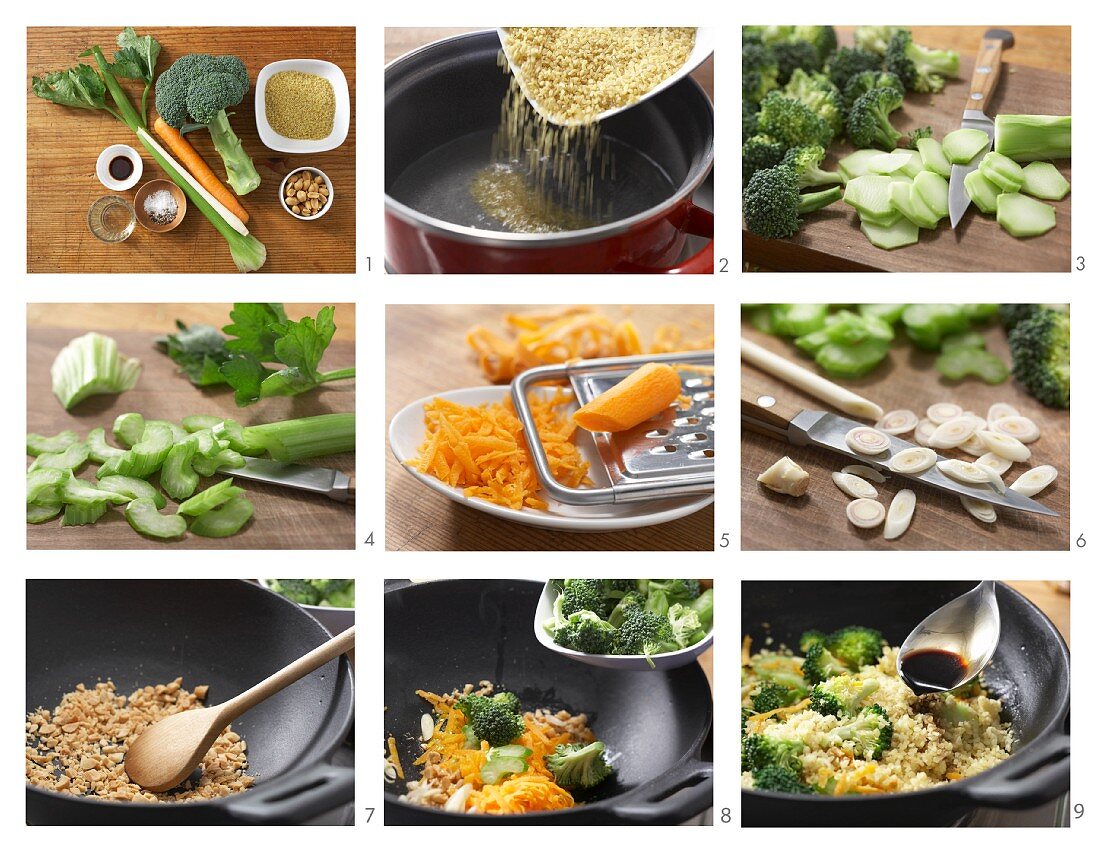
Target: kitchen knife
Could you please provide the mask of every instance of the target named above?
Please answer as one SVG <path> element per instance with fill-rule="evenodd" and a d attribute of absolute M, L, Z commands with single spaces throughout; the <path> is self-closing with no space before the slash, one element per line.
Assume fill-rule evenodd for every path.
<path fill-rule="evenodd" d="M 956 496 L 967 496 L 999 506 L 1050 516 L 1059 516 L 1056 512 L 1009 488 L 1004 494 L 999 494 L 989 485 L 967 485 L 946 477 L 935 465 L 919 475 L 900 474 L 891 470 L 887 462 L 892 455 L 916 445 L 887 434 L 891 449 L 879 455 L 869 456 L 853 452 L 847 445 L 845 437 L 850 430 L 865 424 L 832 413 L 799 409 L 770 395 L 757 393 L 748 388 L 743 377 L 741 408 L 742 423 L 745 428 L 784 440 L 796 446 L 812 445 L 837 453 L 882 472 L 921 483 Z M 945 460 L 937 454 L 937 460 Z"/>
<path fill-rule="evenodd" d="M 352 502 L 355 497 L 354 478 L 337 470 L 251 457 L 246 457 L 244 467 L 222 467 L 217 472 L 227 476 L 268 483 L 324 495 L 338 502 Z"/>
<path fill-rule="evenodd" d="M 1001 53 L 1014 45 L 1014 35 L 1008 30 L 992 29 L 985 33 L 976 59 L 967 104 L 959 129 L 976 129 L 988 134 L 990 145 L 965 165 L 952 164 L 949 187 L 949 212 L 952 229 L 956 228 L 971 201 L 964 184 L 965 177 L 977 168 L 984 154 L 994 144 L 994 121 L 985 114 L 985 108 L 997 85 L 1001 69 Z"/>

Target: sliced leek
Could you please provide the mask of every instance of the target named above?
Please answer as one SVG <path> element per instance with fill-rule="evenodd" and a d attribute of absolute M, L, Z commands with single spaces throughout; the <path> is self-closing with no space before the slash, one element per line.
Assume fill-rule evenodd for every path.
<path fill-rule="evenodd" d="M 974 463 L 992 469 L 1002 476 L 1012 467 L 1013 461 L 991 452 L 987 452 L 977 458 Z"/>
<path fill-rule="evenodd" d="M 992 430 L 1015 438 L 1025 444 L 1033 442 L 1040 437 L 1040 431 L 1037 425 L 1027 417 L 1019 416 L 1008 416 L 1000 418 L 994 422 Z"/>
<path fill-rule="evenodd" d="M 887 482 L 887 477 L 877 470 L 865 465 L 857 464 L 844 466 L 840 472 L 852 475 L 881 484 Z"/>
<path fill-rule="evenodd" d="M 1002 418 L 1012 416 L 1020 416 L 1019 411 L 1007 403 L 999 402 L 992 404 L 988 410 L 986 418 L 988 423 L 991 424 Z"/>
<path fill-rule="evenodd" d="M 1050 485 L 1059 476 L 1056 468 L 1050 465 L 1040 465 L 1021 474 L 1011 486 L 1012 489 L 1027 497 L 1033 497 Z"/>
<path fill-rule="evenodd" d="M 783 456 L 757 477 L 757 481 L 773 491 L 797 497 L 805 494 L 809 486 L 810 480 L 809 474 L 795 462 L 787 456 Z"/>
<path fill-rule="evenodd" d="M 886 511 L 880 503 L 871 499 L 859 498 L 849 503 L 846 509 L 846 515 L 851 523 L 860 528 L 873 528 L 883 523 L 886 516 Z"/>
<path fill-rule="evenodd" d="M 884 530 L 884 539 L 893 540 L 903 535 L 910 525 L 915 509 L 916 500 L 915 493 L 907 488 L 897 492 L 891 502 L 886 514 Z"/>
<path fill-rule="evenodd" d="M 919 419 L 913 411 L 906 409 L 900 409 L 886 413 L 876 424 L 875 428 L 885 433 L 893 435 L 901 435 L 914 430 L 917 426 Z"/>
<path fill-rule="evenodd" d="M 37 434 L 26 434 L 26 454 L 33 456 L 49 453 L 53 454 L 61 453 L 70 446 L 80 441 L 77 434 L 70 430 L 65 430 L 57 434 L 49 437 Z"/>
<path fill-rule="evenodd" d="M 928 446 L 928 441 L 938 426 L 929 419 L 922 419 L 918 424 L 914 431 L 914 440 L 919 444 L 923 446 Z"/>
<path fill-rule="evenodd" d="M 842 472 L 832 474 L 832 480 L 839 489 L 847 495 L 855 499 L 875 499 L 878 494 L 876 488 L 868 482 L 854 475 Z"/>
<path fill-rule="evenodd" d="M 959 496 L 962 504 L 967 511 L 978 520 L 990 524 L 996 522 L 997 518 L 996 511 L 991 503 L 964 495 Z"/>
<path fill-rule="evenodd" d="M 891 445 L 889 437 L 881 432 L 869 426 L 859 426 L 850 430 L 845 437 L 845 441 L 848 447 L 854 452 L 868 456 L 881 454 L 889 449 Z"/>
<path fill-rule="evenodd" d="M 57 356 L 51 367 L 52 388 L 55 395 L 67 411 L 90 395 L 105 394 L 117 394 L 130 389 L 136 384 L 141 372 L 141 363 L 135 358 L 126 358 L 119 353 L 116 342 L 111 338 L 95 332 L 91 332 L 69 342 Z"/>
<path fill-rule="evenodd" d="M 960 483 L 972 485 L 990 484 L 990 468 L 984 468 L 972 463 L 956 459 L 949 459 L 937 462 L 936 466 L 946 476 Z"/>
<path fill-rule="evenodd" d="M 961 451 L 969 455 L 976 457 L 983 455 L 987 453 L 987 449 L 986 445 L 977 432 L 957 447 Z"/>
<path fill-rule="evenodd" d="M 999 473 L 994 469 L 975 461 L 974 466 L 987 474 L 988 480 L 988 484 L 999 494 L 1004 494 L 1006 490 L 1005 484 Z"/>
<path fill-rule="evenodd" d="M 918 475 L 926 471 L 936 464 L 938 457 L 934 450 L 921 447 L 910 447 L 892 456 L 889 462 L 890 469 L 900 474 L 911 475 Z"/>
<path fill-rule="evenodd" d="M 988 451 L 1000 456 L 1011 462 L 1025 462 L 1031 458 L 1031 450 L 1023 443 L 1015 437 L 1000 432 L 989 430 L 982 430 L 977 433 Z"/>
<path fill-rule="evenodd" d="M 182 537 L 187 529 L 186 519 L 177 514 L 163 514 L 159 513 L 153 500 L 148 498 L 138 498 L 128 504 L 125 510 L 126 519 L 134 530 L 147 536 L 159 539 L 169 539 Z"/>
<path fill-rule="evenodd" d="M 926 418 L 938 426 L 950 420 L 960 416 L 964 413 L 962 408 L 955 403 L 943 402 L 930 405 L 926 412 Z"/>
<path fill-rule="evenodd" d="M 928 439 L 929 447 L 941 449 L 956 448 L 973 436 L 977 427 L 976 420 L 964 415 L 953 418 L 939 425 Z"/>

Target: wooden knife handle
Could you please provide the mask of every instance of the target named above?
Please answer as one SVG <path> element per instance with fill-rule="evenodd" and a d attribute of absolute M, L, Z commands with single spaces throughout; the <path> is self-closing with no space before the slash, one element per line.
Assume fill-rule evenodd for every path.
<path fill-rule="evenodd" d="M 355 475 L 349 475 L 349 482 L 347 490 L 347 502 L 355 502 Z"/>
<path fill-rule="evenodd" d="M 1013 46 L 1014 38 L 1011 32 L 1006 30 L 992 29 L 984 34 L 975 62 L 967 108 L 985 110 L 986 104 L 995 90 L 1000 76 L 1003 51 Z"/>
<path fill-rule="evenodd" d="M 742 365 L 741 374 L 741 411 L 743 428 L 779 439 L 784 439 L 791 420 L 801 411 L 800 407 L 782 398 L 783 384 L 777 379 L 771 378 L 751 367 Z"/>

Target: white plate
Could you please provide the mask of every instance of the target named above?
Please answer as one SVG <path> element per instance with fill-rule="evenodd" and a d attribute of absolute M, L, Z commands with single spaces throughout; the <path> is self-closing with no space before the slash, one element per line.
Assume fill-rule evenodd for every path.
<path fill-rule="evenodd" d="M 556 644 L 543 626 L 546 621 L 552 618 L 557 591 L 550 583 L 546 582 L 535 613 L 533 627 L 537 641 L 548 649 L 581 663 L 602 668 L 638 671 L 667 670 L 686 666 L 695 662 L 699 656 L 712 646 L 714 635 L 713 627 L 703 640 L 685 649 L 651 656 L 652 667 L 644 656 L 628 656 L 605 654 L 586 654 Z"/>
<path fill-rule="evenodd" d="M 494 504 L 482 499 L 466 497 L 460 488 L 452 488 L 434 477 L 419 473 L 403 463 L 415 458 L 424 440 L 425 430 L 423 409 L 425 404 L 438 397 L 463 405 L 472 406 L 502 401 L 510 392 L 505 385 L 461 389 L 427 396 L 405 407 L 391 421 L 389 429 L 390 446 L 396 458 L 408 472 L 429 487 L 454 501 L 507 520 L 544 528 L 588 532 L 602 532 L 638 528 L 666 523 L 690 515 L 711 504 L 715 496 L 709 494 L 644 502 L 586 506 L 563 504 L 550 499 L 547 510 L 527 508 L 517 510 Z M 577 429 L 575 442 L 585 460 L 592 464 L 590 475 L 598 486 L 607 486 L 606 475 L 596 449 L 587 432 Z"/>
<path fill-rule="evenodd" d="M 317 153 L 337 148 L 344 143 L 349 132 L 351 112 L 349 89 L 345 75 L 340 67 L 330 62 L 316 59 L 289 59 L 270 63 L 260 70 L 255 87 L 255 118 L 260 139 L 265 146 L 276 151 L 295 154 Z M 276 132 L 267 121 L 265 99 L 267 82 L 273 75 L 283 71 L 297 71 L 323 77 L 329 81 L 333 88 L 335 99 L 335 112 L 332 131 L 326 138 L 314 140 L 291 139 Z"/>

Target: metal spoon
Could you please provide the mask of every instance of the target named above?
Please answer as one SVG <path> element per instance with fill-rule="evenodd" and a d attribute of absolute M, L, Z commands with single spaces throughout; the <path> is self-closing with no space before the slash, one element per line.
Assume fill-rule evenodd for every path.
<path fill-rule="evenodd" d="M 976 588 L 941 607 L 926 618 L 914 629 L 903 643 L 898 654 L 898 669 L 902 678 L 917 695 L 953 690 L 975 679 L 990 661 L 997 647 L 1000 631 L 1000 617 L 996 597 L 996 582 L 983 580 Z M 916 652 L 936 650 L 957 654 L 965 662 L 958 681 L 950 684 L 923 682 L 906 673 L 905 658 Z"/>

